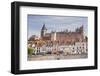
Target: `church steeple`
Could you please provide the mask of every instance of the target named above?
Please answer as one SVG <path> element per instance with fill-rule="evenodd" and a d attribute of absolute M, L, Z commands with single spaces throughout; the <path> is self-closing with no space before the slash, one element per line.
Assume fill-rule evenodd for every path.
<path fill-rule="evenodd" d="M 41 30 L 47 30 L 45 26 L 45 24 L 43 24 L 43 26 Z"/>
<path fill-rule="evenodd" d="M 41 30 L 41 37 L 44 37 L 47 31 L 47 29 L 44 23 L 43 26 Z"/>

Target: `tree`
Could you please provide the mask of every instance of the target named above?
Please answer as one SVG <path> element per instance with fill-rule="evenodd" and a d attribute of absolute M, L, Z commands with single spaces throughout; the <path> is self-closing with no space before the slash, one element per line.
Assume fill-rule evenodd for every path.
<path fill-rule="evenodd" d="M 32 56 L 33 50 L 33 48 L 29 47 L 28 50 L 28 55 Z"/>

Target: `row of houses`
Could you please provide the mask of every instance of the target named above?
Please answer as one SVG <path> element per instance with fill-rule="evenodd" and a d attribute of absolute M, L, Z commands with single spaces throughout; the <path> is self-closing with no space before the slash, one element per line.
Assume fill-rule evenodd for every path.
<path fill-rule="evenodd" d="M 87 53 L 88 52 L 88 48 L 87 45 L 88 47 L 87 42 L 75 42 L 75 44 L 71 45 L 56 45 L 58 44 L 55 45 L 47 44 L 40 47 L 41 46 L 37 46 L 34 44 L 33 43 L 31 47 L 36 50 L 34 51 L 32 52 L 37 55 L 38 54 L 45 54 L 49 53 L 50 54 L 54 54 L 59 53 L 67 55 L 68 54 L 80 54 Z"/>

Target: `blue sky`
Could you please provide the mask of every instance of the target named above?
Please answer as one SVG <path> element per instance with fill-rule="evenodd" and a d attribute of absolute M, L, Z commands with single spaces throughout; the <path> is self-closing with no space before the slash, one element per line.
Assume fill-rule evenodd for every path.
<path fill-rule="evenodd" d="M 44 23 L 45 23 L 46 29 L 47 27 L 48 32 L 53 31 L 62 31 L 68 29 L 70 31 L 75 31 L 76 28 L 82 26 L 83 24 L 85 35 L 89 35 L 87 34 L 88 30 L 88 18 L 87 17 L 73 16 L 56 16 L 50 15 L 52 16 L 48 15 L 29 15 L 27 16 L 28 20 L 27 18 L 28 24 L 28 39 L 31 35 L 35 35 L 40 36 L 40 31 Z"/>

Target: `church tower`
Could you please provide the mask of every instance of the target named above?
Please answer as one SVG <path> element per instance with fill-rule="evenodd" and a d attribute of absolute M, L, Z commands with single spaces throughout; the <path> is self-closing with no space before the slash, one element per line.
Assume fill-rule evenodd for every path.
<path fill-rule="evenodd" d="M 76 32 L 83 34 L 83 24 L 81 27 L 76 29 Z"/>
<path fill-rule="evenodd" d="M 41 30 L 41 37 L 44 37 L 47 32 L 47 27 L 46 29 L 45 24 L 43 24 L 43 26 Z"/>

